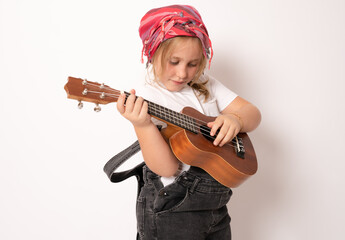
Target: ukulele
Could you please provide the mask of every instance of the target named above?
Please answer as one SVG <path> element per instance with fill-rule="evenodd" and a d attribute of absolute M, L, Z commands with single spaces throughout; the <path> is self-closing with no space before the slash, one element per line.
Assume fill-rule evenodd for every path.
<path fill-rule="evenodd" d="M 160 132 L 170 145 L 171 149 L 178 160 L 188 165 L 195 166 L 201 168 L 207 172 L 217 181 L 227 187 L 232 188 L 237 187 L 257 171 L 257 164 L 256 155 L 251 141 L 246 133 L 240 133 L 230 142 L 221 147 L 212 145 L 215 137 L 210 135 L 210 129 L 206 124 L 215 120 L 215 117 L 210 117 L 205 115 L 190 107 L 185 107 L 180 113 L 169 109 L 152 102 L 145 100 L 148 104 L 148 113 L 153 117 L 168 124 L 167 127 Z M 113 89 L 106 85 L 88 81 L 80 78 L 68 77 L 68 81 L 64 87 L 68 98 L 80 101 L 77 107 L 82 108 L 83 101 L 96 103 L 95 111 L 101 111 L 99 104 L 106 104 L 117 101 L 121 91 Z M 127 98 L 130 94 L 125 92 Z"/>

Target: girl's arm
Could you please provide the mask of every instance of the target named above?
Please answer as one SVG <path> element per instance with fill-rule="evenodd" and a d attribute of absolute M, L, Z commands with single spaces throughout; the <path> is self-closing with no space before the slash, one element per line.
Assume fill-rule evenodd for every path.
<path fill-rule="evenodd" d="M 226 143 L 230 141 L 240 132 L 249 132 L 254 130 L 259 124 L 261 120 L 261 114 L 259 110 L 252 104 L 244 99 L 240 97 L 236 97 L 221 113 L 221 115 L 217 117 L 215 121 L 207 124 L 211 129 L 211 135 L 214 136 L 218 129 L 220 129 L 219 133 L 214 141 L 214 145 L 222 146 Z"/>
<path fill-rule="evenodd" d="M 152 123 L 150 115 L 148 113 L 148 104 L 140 97 L 136 98 L 134 90 L 131 90 L 131 94 L 126 101 L 126 107 L 124 104 L 125 100 L 125 96 L 123 93 L 119 98 L 117 104 L 117 108 L 120 113 L 133 124 L 141 149 L 145 162 L 152 171 L 161 176 L 168 177 L 172 176 L 178 171 L 179 162 L 172 152 L 169 146 L 162 136 L 157 127 Z"/>

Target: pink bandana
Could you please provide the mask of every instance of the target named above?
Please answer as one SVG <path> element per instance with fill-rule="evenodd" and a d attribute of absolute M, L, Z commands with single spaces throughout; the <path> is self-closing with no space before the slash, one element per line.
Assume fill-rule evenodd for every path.
<path fill-rule="evenodd" d="M 139 34 L 142 40 L 143 45 L 141 61 L 143 62 L 143 55 L 148 56 L 148 62 L 150 62 L 158 46 L 164 41 L 171 38 L 179 36 L 188 36 L 200 38 L 203 48 L 204 55 L 208 58 L 210 63 L 213 56 L 213 52 L 211 42 L 209 38 L 207 30 L 197 10 L 191 6 L 185 5 L 173 5 L 165 7 L 153 9 L 146 13 L 141 20 L 139 30 Z"/>

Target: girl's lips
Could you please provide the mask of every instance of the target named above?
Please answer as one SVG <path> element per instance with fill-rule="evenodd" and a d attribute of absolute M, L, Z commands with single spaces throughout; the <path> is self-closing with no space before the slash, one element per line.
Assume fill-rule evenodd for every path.
<path fill-rule="evenodd" d="M 174 83 L 180 85 L 184 83 L 184 81 L 180 81 L 170 80 Z"/>

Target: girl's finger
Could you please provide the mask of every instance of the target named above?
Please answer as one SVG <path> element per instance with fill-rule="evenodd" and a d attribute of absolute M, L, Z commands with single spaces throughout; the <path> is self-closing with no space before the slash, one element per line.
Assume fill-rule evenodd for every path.
<path fill-rule="evenodd" d="M 137 99 L 136 97 L 135 103 L 133 109 L 133 113 L 137 115 L 139 115 L 141 111 L 143 105 L 143 101 L 144 102 L 142 97 L 138 97 Z"/>
<path fill-rule="evenodd" d="M 219 133 L 218 133 L 216 138 L 214 142 L 214 145 L 219 145 L 219 143 L 223 142 L 223 141 L 227 134 L 229 130 L 229 126 L 223 124 L 223 125 L 220 129 Z"/>
<path fill-rule="evenodd" d="M 142 105 L 141 112 L 140 113 L 140 117 L 148 117 L 145 115 L 148 115 L 148 104 L 145 100 Z"/>
<path fill-rule="evenodd" d="M 124 100 L 125 102 L 125 95 L 123 92 L 119 97 L 117 103 L 117 109 L 121 115 L 122 114 L 125 112 Z"/>
<path fill-rule="evenodd" d="M 211 128 L 210 135 L 213 136 L 215 135 L 219 128 L 221 128 L 223 124 L 223 121 L 220 121 L 222 120 L 217 118 L 214 122 Z"/>
<path fill-rule="evenodd" d="M 227 133 L 222 140 L 219 145 L 220 147 L 224 145 L 230 141 L 234 136 L 234 132 L 233 129 L 230 128 Z"/>
<path fill-rule="evenodd" d="M 127 98 L 126 103 L 125 112 L 127 113 L 131 113 L 133 110 L 135 103 L 136 96 L 132 94 Z"/>

